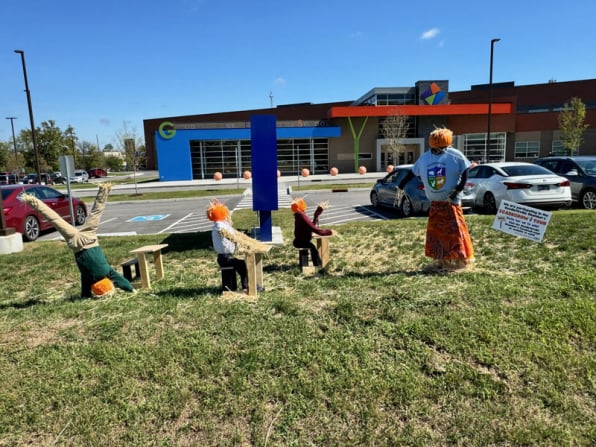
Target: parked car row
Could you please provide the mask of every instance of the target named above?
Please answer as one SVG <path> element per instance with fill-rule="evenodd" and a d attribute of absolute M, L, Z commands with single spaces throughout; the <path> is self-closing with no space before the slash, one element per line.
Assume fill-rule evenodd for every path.
<path fill-rule="evenodd" d="M 596 209 L 596 156 L 587 156 L 539 158 L 532 163 L 514 162 L 488 163 L 477 165 L 468 171 L 468 178 L 463 192 L 462 207 L 491 214 L 495 214 L 503 200 L 543 209 L 553 209 L 568 208 L 574 203 L 585 209 Z M 424 193 L 424 186 L 418 177 L 407 184 L 401 197 L 397 195 L 397 187 L 413 165 L 400 165 L 376 183 L 369 194 L 372 206 L 396 209 L 405 217 L 429 212 L 430 203 Z"/>
<path fill-rule="evenodd" d="M 16 173 L 0 172 L 0 185 L 17 184 L 38 184 L 38 176 L 36 173 L 32 173 L 25 175 Z M 80 169 L 75 170 L 73 174 L 70 178 L 70 182 L 77 183 L 84 183 L 88 182 L 90 178 L 98 178 L 107 177 L 108 171 L 102 168 L 92 168 L 87 171 Z M 52 173 L 40 173 L 41 184 L 51 185 L 54 184 L 63 184 L 67 183 L 66 179 L 61 172 L 54 172 Z"/>
<path fill-rule="evenodd" d="M 24 241 L 34 241 L 39 237 L 41 232 L 53 228 L 52 224 L 33 208 L 22 201 L 20 197 L 24 192 L 36 196 L 66 220 L 70 222 L 70 211 L 69 196 L 50 187 L 36 184 L 18 184 L 16 185 L 8 185 L 0 187 L 2 195 L 4 214 L 7 227 L 12 228 L 23 235 Z M 85 222 L 87 215 L 87 208 L 85 202 L 73 196 L 73 212 L 76 225 L 81 225 Z"/>

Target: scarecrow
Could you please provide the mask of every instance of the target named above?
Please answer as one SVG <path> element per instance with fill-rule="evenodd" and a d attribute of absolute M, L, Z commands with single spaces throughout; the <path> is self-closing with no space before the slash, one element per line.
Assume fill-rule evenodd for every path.
<path fill-rule="evenodd" d="M 101 183 L 93 207 L 84 224 L 78 229 L 66 222 L 63 218 L 34 195 L 28 194 L 22 194 L 21 199 L 48 219 L 65 240 L 68 247 L 73 251 L 76 263 L 79 269 L 81 277 L 81 296 L 86 298 L 91 296 L 100 297 L 112 296 L 115 286 L 129 292 L 135 292 L 133 285 L 125 278 L 111 267 L 108 263 L 104 253 L 100 247 L 96 233 L 111 189 L 111 183 Z"/>
<path fill-rule="evenodd" d="M 429 138 L 430 150 L 425 152 L 415 163 L 411 170 L 398 185 L 398 192 L 403 191 L 404 186 L 415 176 L 419 176 L 424 185 L 424 190 L 427 197 L 431 202 L 427 224 L 425 254 L 434 260 L 432 264 L 427 267 L 428 270 L 458 270 L 465 269 L 474 259 L 474 251 L 464 216 L 461 204 L 461 194 L 467 180 L 467 171 L 471 164 L 469 160 L 458 150 L 451 146 L 453 134 L 451 130 L 444 128 L 438 128 L 431 132 Z"/>
<path fill-rule="evenodd" d="M 318 227 L 318 220 L 323 211 L 328 208 L 328 202 L 323 202 L 319 203 L 314 213 L 312 222 L 306 214 L 307 205 L 303 198 L 298 198 L 291 202 L 291 210 L 294 215 L 294 235 L 293 246 L 296 248 L 305 248 L 310 250 L 312 261 L 315 267 L 321 266 L 321 260 L 316 246 L 312 243 L 313 233 L 322 236 L 329 236 L 333 234 L 333 231 L 329 229 L 322 229 Z"/>
<path fill-rule="evenodd" d="M 212 241 L 214 249 L 217 254 L 217 262 L 220 267 L 233 267 L 235 271 L 240 277 L 242 289 L 248 290 L 248 276 L 246 262 L 242 259 L 235 258 L 235 253 L 254 251 L 267 251 L 269 246 L 258 241 L 233 228 L 229 210 L 226 205 L 222 203 L 219 200 L 215 199 L 209 203 L 206 213 L 208 219 L 214 222 L 212 230 Z M 261 292 L 265 290 L 261 285 L 257 285 L 257 291 Z"/>

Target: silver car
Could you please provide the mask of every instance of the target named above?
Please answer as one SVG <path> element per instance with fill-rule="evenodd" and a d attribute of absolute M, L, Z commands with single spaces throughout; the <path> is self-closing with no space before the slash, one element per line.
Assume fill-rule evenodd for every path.
<path fill-rule="evenodd" d="M 427 213 L 430 207 L 430 202 L 427 198 L 424 191 L 424 186 L 419 178 L 415 177 L 404 186 L 404 195 L 397 195 L 397 189 L 398 185 L 411 169 L 413 165 L 400 165 L 395 167 L 393 171 L 381 179 L 377 180 L 370 193 L 370 198 L 371 204 L 375 207 L 382 207 L 391 208 L 399 210 L 404 217 L 409 217 L 418 214 L 423 214 Z"/>
<path fill-rule="evenodd" d="M 70 182 L 73 183 L 85 183 L 89 181 L 89 177 L 88 173 L 84 170 L 80 169 L 76 170 L 75 170 L 73 174 L 70 178 Z"/>
<path fill-rule="evenodd" d="M 495 214 L 500 205 L 501 201 L 505 200 L 537 208 L 557 209 L 571 206 L 571 190 L 569 180 L 535 164 L 522 162 L 498 162 L 477 165 L 469 170 L 468 177 L 463 193 L 462 205 L 477 209 L 481 209 L 490 214 Z"/>

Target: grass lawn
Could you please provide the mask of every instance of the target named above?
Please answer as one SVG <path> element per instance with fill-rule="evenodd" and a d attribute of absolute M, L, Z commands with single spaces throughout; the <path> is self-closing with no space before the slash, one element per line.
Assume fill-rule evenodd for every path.
<path fill-rule="evenodd" d="M 102 238 L 101 244 L 112 266 L 130 257 L 129 251 L 144 244 L 169 243 L 164 255 L 165 278 L 133 296 L 122 292 L 108 299 L 79 299 L 79 275 L 72 254 L 61 241 L 26 243 L 24 251 L 0 257 L 0 375 L 0 446 L 588 446 L 596 444 L 596 259 L 593 211 L 555 211 L 541 244 L 491 230 L 493 216 L 467 215 L 478 259 L 470 271 L 442 275 L 421 273 L 428 260 L 424 255 L 425 218 L 356 223 L 334 227 L 338 234 L 331 241 L 332 260 L 327 275 L 308 279 L 299 273 L 297 250 L 291 247 L 293 221 L 288 209 L 273 212 L 273 224 L 281 226 L 286 246 L 273 248 L 265 258 L 265 291 L 256 301 L 219 295 L 220 278 L 208 233 Z M 242 210 L 233 214 L 235 227 L 246 231 L 257 224 L 254 213 Z"/>

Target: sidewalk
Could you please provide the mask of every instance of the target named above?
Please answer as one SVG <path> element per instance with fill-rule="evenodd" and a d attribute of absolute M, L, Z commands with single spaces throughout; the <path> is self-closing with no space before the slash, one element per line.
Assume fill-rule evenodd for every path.
<path fill-rule="evenodd" d="M 114 184 L 111 191 L 118 192 L 140 190 L 145 190 L 153 188 L 158 188 L 195 187 L 198 189 L 225 189 L 234 188 L 241 189 L 252 188 L 252 179 L 236 178 L 225 178 L 221 180 L 207 179 L 199 180 L 164 181 L 142 182 L 133 183 L 125 184 Z M 340 174 L 334 176 L 327 174 L 309 175 L 308 177 L 294 176 L 283 176 L 278 178 L 278 184 L 279 188 L 286 188 L 296 186 L 300 186 L 318 184 L 344 184 L 375 183 L 377 179 L 383 178 L 386 174 L 385 172 L 371 172 L 373 173 L 360 174 L 356 173 Z M 71 190 L 72 194 L 78 197 L 84 197 L 96 195 L 96 190 L 87 188 L 83 189 L 78 189 L 71 184 Z M 106 181 L 110 181 L 109 177 Z"/>

